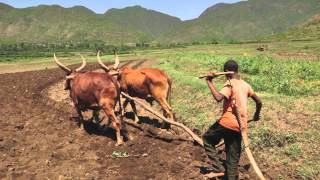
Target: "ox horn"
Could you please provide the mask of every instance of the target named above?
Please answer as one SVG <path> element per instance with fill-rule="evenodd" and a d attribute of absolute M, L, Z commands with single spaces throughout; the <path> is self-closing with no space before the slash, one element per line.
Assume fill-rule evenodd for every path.
<path fill-rule="evenodd" d="M 81 71 L 86 65 L 86 61 L 84 57 L 81 55 L 82 61 L 82 65 L 74 71 L 78 72 Z"/>
<path fill-rule="evenodd" d="M 118 67 L 120 63 L 118 55 L 116 50 L 114 50 L 115 59 L 115 63 L 113 67 L 113 69 L 116 69 L 114 70 L 118 69 Z"/>
<path fill-rule="evenodd" d="M 57 65 L 64 71 L 68 74 L 72 72 L 71 69 L 70 69 L 61 63 L 57 58 L 54 52 L 54 60 Z"/>
<path fill-rule="evenodd" d="M 99 64 L 104 71 L 109 72 L 110 70 L 102 61 L 100 57 L 100 51 L 98 51 L 97 54 L 97 59 Z"/>

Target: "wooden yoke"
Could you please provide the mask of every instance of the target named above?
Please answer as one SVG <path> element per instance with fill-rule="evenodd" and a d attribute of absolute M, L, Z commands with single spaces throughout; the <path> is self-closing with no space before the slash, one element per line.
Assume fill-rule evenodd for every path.
<path fill-rule="evenodd" d="M 172 121 L 164 117 L 159 113 L 155 111 L 150 107 L 146 105 L 146 104 L 135 98 L 134 98 L 123 92 L 121 92 L 122 95 L 129 99 L 134 101 L 135 102 L 143 108 L 147 110 L 149 112 L 153 114 L 162 120 L 170 124 L 177 126 L 181 128 L 189 134 L 199 145 L 204 146 L 203 141 L 202 139 L 195 134 L 186 126 L 181 123 L 174 121 Z"/>

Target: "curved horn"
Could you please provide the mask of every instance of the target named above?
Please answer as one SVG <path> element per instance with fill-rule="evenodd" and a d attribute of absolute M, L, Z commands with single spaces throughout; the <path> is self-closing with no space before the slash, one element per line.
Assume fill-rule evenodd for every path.
<path fill-rule="evenodd" d="M 61 63 L 57 58 L 54 52 L 54 60 L 55 62 L 61 69 L 67 73 L 67 74 L 72 72 L 71 69 L 70 69 Z"/>
<path fill-rule="evenodd" d="M 84 57 L 81 55 L 82 61 L 82 65 L 74 71 L 78 72 L 81 71 L 86 65 L 86 61 Z"/>
<path fill-rule="evenodd" d="M 97 59 L 99 64 L 104 71 L 108 72 L 111 70 L 105 65 L 104 64 L 101 60 L 100 55 L 100 51 L 98 51 L 97 55 Z"/>
<path fill-rule="evenodd" d="M 115 65 L 114 63 L 113 69 L 118 69 L 118 67 L 120 63 L 118 55 L 116 51 L 117 50 L 114 50 L 115 60 Z"/>

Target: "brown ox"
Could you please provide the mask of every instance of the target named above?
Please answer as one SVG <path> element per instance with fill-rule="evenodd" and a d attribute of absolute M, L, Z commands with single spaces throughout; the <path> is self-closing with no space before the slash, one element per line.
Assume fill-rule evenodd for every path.
<path fill-rule="evenodd" d="M 116 116 L 114 110 L 116 103 L 119 102 L 121 112 L 120 97 L 120 90 L 115 78 L 110 75 L 106 73 L 93 72 L 89 72 L 81 73 L 80 71 L 85 67 L 86 63 L 85 59 L 82 57 L 83 62 L 81 67 L 75 70 L 71 70 L 67 67 L 62 64 L 54 55 L 55 62 L 61 69 L 65 71 L 66 75 L 66 81 L 65 88 L 70 90 L 70 96 L 74 104 L 76 110 L 79 116 L 80 129 L 83 129 L 83 119 L 82 112 L 89 110 L 93 110 L 93 116 L 98 120 L 98 113 L 101 108 L 104 111 L 108 118 L 111 119 L 112 125 L 116 131 L 117 145 L 123 144 L 123 139 L 121 135 L 121 123 Z"/>
<path fill-rule="evenodd" d="M 133 68 L 126 67 L 119 69 L 113 68 L 118 72 L 110 72 L 110 69 L 104 65 L 100 58 L 99 52 L 98 51 L 97 58 L 100 65 L 105 71 L 110 73 L 113 75 L 118 73 L 118 83 L 119 81 L 121 91 L 126 93 L 133 97 L 137 97 L 143 99 L 144 99 L 152 104 L 153 99 L 158 102 L 162 108 L 165 116 L 169 116 L 170 120 L 174 120 L 174 118 L 170 104 L 168 102 L 170 97 L 172 80 L 169 76 L 159 69 L 153 68 L 131 69 Z M 124 110 L 129 101 L 135 115 L 135 122 L 139 121 L 137 114 L 136 107 L 134 101 L 130 101 L 127 98 L 124 103 L 123 108 Z M 119 59 L 115 51 L 116 62 L 119 64 Z M 165 122 L 163 125 L 167 125 Z M 169 126 L 166 127 L 169 128 Z"/>

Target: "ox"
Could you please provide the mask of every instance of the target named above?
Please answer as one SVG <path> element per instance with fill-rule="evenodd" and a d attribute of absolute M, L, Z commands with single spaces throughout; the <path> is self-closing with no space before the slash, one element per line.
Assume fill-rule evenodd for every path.
<path fill-rule="evenodd" d="M 126 67 L 120 69 L 112 68 L 118 72 L 110 72 L 110 70 L 107 66 L 103 64 L 102 60 L 100 58 L 100 52 L 97 53 L 97 59 L 102 69 L 114 75 L 118 73 L 118 77 L 117 78 L 120 85 L 121 91 L 126 93 L 133 97 L 137 97 L 145 100 L 152 105 L 152 101 L 154 100 L 158 102 L 164 112 L 164 115 L 174 121 L 174 118 L 170 104 L 168 102 L 170 98 L 172 81 L 170 77 L 162 71 L 158 69 L 154 68 L 150 68 L 134 69 Z M 137 123 L 139 120 L 137 113 L 136 107 L 134 101 L 130 101 L 131 100 L 126 99 L 123 106 L 124 111 L 129 101 L 135 115 L 135 122 Z M 170 127 L 167 123 L 163 123 L 163 128 L 168 128 Z M 117 54 L 115 51 L 116 62 L 119 64 L 119 59 Z"/>
<path fill-rule="evenodd" d="M 116 131 L 117 145 L 123 144 L 123 137 L 121 136 L 121 132 L 127 133 L 126 128 L 122 129 L 121 127 L 124 127 L 116 116 L 114 110 L 116 103 L 119 102 L 120 110 L 121 113 L 120 96 L 120 89 L 115 78 L 110 75 L 106 73 L 94 72 L 79 72 L 87 65 L 85 60 L 82 56 L 82 65 L 78 69 L 72 70 L 67 67 L 60 62 L 54 54 L 54 61 L 66 74 L 65 90 L 70 90 L 70 96 L 74 104 L 76 110 L 79 116 L 78 121 L 79 119 L 80 128 L 83 129 L 83 117 L 82 112 L 89 110 L 93 110 L 93 116 L 97 119 L 99 118 L 98 115 L 100 108 L 104 111 L 108 118 L 111 119 L 111 123 L 113 127 Z"/>

